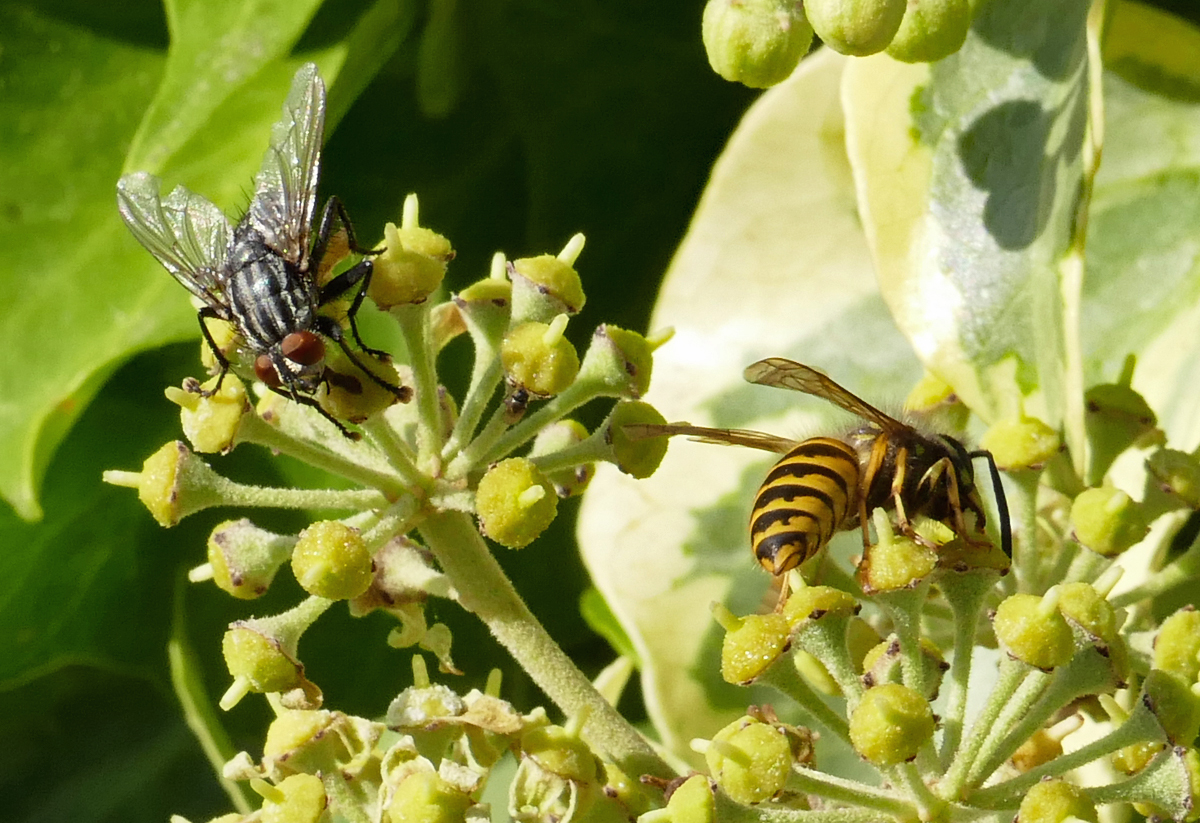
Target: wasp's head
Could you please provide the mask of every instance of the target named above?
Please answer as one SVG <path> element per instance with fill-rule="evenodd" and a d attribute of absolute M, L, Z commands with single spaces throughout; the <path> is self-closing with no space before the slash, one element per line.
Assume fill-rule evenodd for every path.
<path fill-rule="evenodd" d="M 258 355 L 254 363 L 255 375 L 266 385 L 274 389 L 287 387 L 288 391 L 310 393 L 315 392 L 324 375 L 325 343 L 319 335 L 310 331 L 297 331 L 289 334 L 275 347 Z"/>

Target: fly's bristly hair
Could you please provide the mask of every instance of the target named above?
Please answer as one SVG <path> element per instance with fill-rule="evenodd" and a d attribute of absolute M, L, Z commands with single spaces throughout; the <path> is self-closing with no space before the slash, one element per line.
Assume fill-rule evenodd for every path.
<path fill-rule="evenodd" d="M 1007 507 L 995 462 L 987 451 L 968 451 L 959 440 L 936 429 L 904 422 L 877 409 L 813 368 L 782 358 L 769 358 L 747 366 L 744 377 L 750 382 L 806 393 L 826 400 L 863 421 L 840 437 L 817 436 L 798 441 L 751 430 L 708 428 L 684 423 L 630 426 L 632 437 L 687 435 L 702 441 L 745 446 L 782 454 L 758 490 L 750 518 L 750 542 L 757 561 L 769 572 L 780 577 L 819 553 L 839 531 L 862 528 L 864 546 L 868 545 L 868 514 L 877 508 L 893 511 L 899 531 L 918 542 L 930 545 L 911 525 L 918 514 L 946 523 L 969 544 L 983 544 L 986 518 L 974 475 L 973 457 L 987 458 L 1000 522 L 1001 548 L 1011 557 L 1011 531 Z M 966 511 L 974 515 L 974 536 L 966 524 Z"/>
<path fill-rule="evenodd" d="M 317 410 L 347 436 L 356 437 L 311 397 L 332 376 L 325 357 L 325 338 L 333 340 L 357 368 L 404 403 L 412 391 L 385 381 L 366 368 L 347 342 L 341 325 L 319 309 L 352 289 L 356 289 L 348 314 L 351 335 L 361 352 L 385 359 L 386 353 L 366 347 L 360 338 L 355 317 L 371 280 L 373 251 L 359 247 L 344 207 L 336 196 L 328 199 L 314 237 L 313 232 L 325 112 L 325 86 L 314 64 L 305 64 L 296 72 L 279 121 L 274 126 L 246 213 L 234 227 L 215 204 L 179 185 L 163 198 L 159 178 L 144 172 L 125 174 L 117 184 L 118 209 L 133 235 L 202 305 L 198 313 L 202 333 L 221 367 L 213 394 L 232 365 L 215 343 L 204 321 L 217 318 L 231 324 L 252 364 L 255 375 L 274 391 Z M 347 249 L 365 258 L 324 285 L 318 277 L 332 265 L 326 258 Z"/>

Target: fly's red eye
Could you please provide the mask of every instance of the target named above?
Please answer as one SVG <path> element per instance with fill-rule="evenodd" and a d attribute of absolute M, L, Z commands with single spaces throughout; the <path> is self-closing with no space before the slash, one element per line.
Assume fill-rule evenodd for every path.
<path fill-rule="evenodd" d="M 325 357 L 325 348 L 323 340 L 317 335 L 308 331 L 301 331 L 288 334 L 281 342 L 281 351 L 286 358 L 300 365 L 309 366 L 319 363 Z"/>
<path fill-rule="evenodd" d="M 279 388 L 282 384 L 279 375 L 274 366 L 269 356 L 265 354 L 261 354 L 256 359 L 254 365 L 254 371 L 259 380 L 271 388 Z"/>

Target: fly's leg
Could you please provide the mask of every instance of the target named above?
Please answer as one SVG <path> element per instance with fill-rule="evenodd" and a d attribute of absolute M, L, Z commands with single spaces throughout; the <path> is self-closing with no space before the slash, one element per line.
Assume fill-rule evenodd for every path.
<path fill-rule="evenodd" d="M 227 320 L 216 311 L 207 305 L 198 310 L 198 319 L 202 334 L 220 367 L 216 383 L 211 390 L 200 390 L 197 384 L 194 391 L 203 397 L 210 397 L 214 395 L 220 390 L 225 376 L 231 369 L 231 365 L 215 341 L 205 321 L 207 319 Z M 192 391 L 190 385 L 187 390 Z"/>
<path fill-rule="evenodd" d="M 339 297 L 353 287 L 358 286 L 358 290 L 347 313 L 353 339 L 361 350 L 380 359 L 390 359 L 386 352 L 368 347 L 362 340 L 357 326 L 356 317 L 366 295 L 373 272 L 373 262 L 366 258 L 321 287 L 318 303 L 322 306 Z M 339 198 L 332 196 L 325 204 L 317 238 L 310 256 L 310 266 L 319 271 L 334 233 L 333 229 L 335 221 L 340 223 L 349 251 L 360 255 L 371 256 L 378 254 L 383 250 L 370 250 L 359 246 L 351 223 L 344 207 Z"/>
<path fill-rule="evenodd" d="M 330 422 L 347 438 L 354 441 L 361 440 L 361 434 L 351 431 L 327 411 L 312 397 L 304 394 L 290 392 L 278 387 L 269 387 L 272 392 L 302 405 L 308 406 L 314 409 Z"/>
<path fill-rule="evenodd" d="M 334 340 L 340 347 L 350 361 L 363 372 L 371 380 L 381 387 L 395 396 L 399 402 L 406 403 L 412 398 L 412 388 L 395 385 L 383 379 L 367 368 L 346 342 L 342 327 L 334 319 L 320 315 L 317 319 L 317 330 L 322 334 Z M 363 348 L 367 352 L 373 354 L 373 350 Z"/>

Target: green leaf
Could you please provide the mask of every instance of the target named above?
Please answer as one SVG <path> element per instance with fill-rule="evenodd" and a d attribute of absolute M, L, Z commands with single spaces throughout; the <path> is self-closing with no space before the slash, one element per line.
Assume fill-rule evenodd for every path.
<path fill-rule="evenodd" d="M 1052 3 L 1035 0 L 995 0 L 981 6 L 965 46 L 956 55 L 931 65 L 903 65 L 883 56 L 855 62 L 848 73 L 845 91 L 849 153 L 855 170 L 861 212 L 885 299 L 922 360 L 988 422 L 1026 412 L 1058 427 L 1068 412 L 1082 412 L 1081 386 L 1070 385 L 1068 349 L 1076 330 L 1067 327 L 1063 312 L 1071 287 L 1064 261 L 1074 242 L 1088 122 L 1089 71 L 1085 32 L 1088 0 Z M 1068 421 L 1068 432 L 1078 432 L 1082 420 Z"/>

